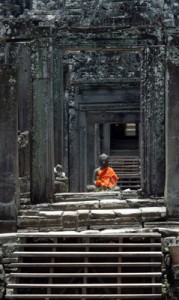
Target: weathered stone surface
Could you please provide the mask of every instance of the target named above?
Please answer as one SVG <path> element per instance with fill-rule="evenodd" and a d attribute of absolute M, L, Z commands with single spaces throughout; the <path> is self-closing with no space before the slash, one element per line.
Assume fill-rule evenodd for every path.
<path fill-rule="evenodd" d="M 121 194 L 121 198 L 124 199 L 129 199 L 127 198 L 132 199 L 136 199 L 137 197 L 137 191 L 132 190 L 128 189 L 124 190 Z"/>
<path fill-rule="evenodd" d="M 28 198 L 20 198 L 20 205 L 30 205 L 31 203 L 30 197 Z"/>
<path fill-rule="evenodd" d="M 78 215 L 78 220 L 81 221 L 88 219 L 88 217 L 90 213 L 90 211 L 88 210 L 79 210 L 77 211 Z"/>
<path fill-rule="evenodd" d="M 103 227 L 106 225 L 111 225 L 109 224 L 114 225 L 115 225 L 115 219 L 113 218 L 110 219 L 109 217 L 107 218 L 93 219 L 94 218 L 90 219 L 89 225 L 90 223 L 90 229 L 91 227 L 91 226 L 98 225 L 103 225 Z"/>
<path fill-rule="evenodd" d="M 115 218 L 116 217 L 140 217 L 141 215 L 141 210 L 139 209 L 114 209 Z"/>
<path fill-rule="evenodd" d="M 99 231 L 106 229 L 112 229 L 110 228 L 115 229 L 116 229 L 116 225 L 114 224 L 109 224 L 111 225 L 105 224 L 100 224 L 102 225 L 93 224 L 95 225 L 90 225 L 90 229 L 93 230 L 101 230 Z"/>
<path fill-rule="evenodd" d="M 20 177 L 19 180 L 20 188 L 20 192 L 21 194 L 24 193 L 30 192 L 30 182 L 29 177 Z"/>
<path fill-rule="evenodd" d="M 3 265 L 0 265 L 0 298 L 3 299 L 3 297 L 5 290 L 5 271 Z"/>
<path fill-rule="evenodd" d="M 78 228 L 79 232 L 81 230 L 88 229 L 90 225 L 90 211 L 88 210 L 79 210 L 77 211 L 78 215 Z"/>
<path fill-rule="evenodd" d="M 17 223 L 18 228 L 27 228 L 31 227 L 34 228 L 34 229 L 39 227 L 39 224 L 40 220 L 39 216 L 35 217 L 31 216 L 27 216 L 23 217 L 19 217 Z"/>
<path fill-rule="evenodd" d="M 74 201 L 78 200 L 80 201 L 99 200 L 110 199 L 108 198 L 115 199 L 120 199 L 121 195 L 120 192 L 109 191 L 107 192 L 99 192 L 81 193 L 64 193 L 58 194 L 58 193 L 54 195 L 54 198 L 55 202 L 66 201 Z"/>
<path fill-rule="evenodd" d="M 39 224 L 38 229 L 41 231 L 51 231 L 51 228 L 55 228 L 57 230 L 62 230 L 63 228 L 62 223 L 62 219 L 61 217 L 55 218 L 53 216 L 50 218 L 51 217 L 47 218 L 43 218 L 39 219 Z"/>
<path fill-rule="evenodd" d="M 66 230 L 72 228 L 76 230 L 78 225 L 78 214 L 75 210 L 75 212 L 71 211 L 65 211 L 64 213 L 63 211 L 62 219 L 64 231 L 66 228 Z"/>
<path fill-rule="evenodd" d="M 163 196 L 164 192 L 165 180 L 165 114 L 165 65 L 165 47 L 161 46 L 162 47 L 148 47 L 144 48 L 143 52 L 141 79 L 141 98 L 142 128 L 142 133 L 141 135 L 142 141 L 141 158 L 143 162 L 141 166 L 142 181 L 141 184 L 146 195 Z"/>
<path fill-rule="evenodd" d="M 146 221 L 150 219 L 150 220 L 161 219 L 166 218 L 166 208 L 164 207 L 147 207 L 139 209 L 141 210 L 142 218 L 145 222 Z"/>
<path fill-rule="evenodd" d="M 67 210 L 71 210 L 88 209 L 95 209 L 99 208 L 99 201 L 95 201 L 91 200 L 93 201 L 87 201 L 81 202 L 83 201 L 69 202 L 71 201 L 65 202 L 61 202 L 53 204 L 52 206 L 54 209 Z"/>
<path fill-rule="evenodd" d="M 179 62 L 178 58 L 179 50 L 178 46 L 179 44 L 179 38 L 178 34 L 173 34 L 168 36 L 167 59 L 167 69 L 166 100 L 167 111 L 166 120 L 166 175 L 167 177 L 165 193 L 165 197 L 169 215 L 174 217 L 179 215 L 179 206 L 178 202 L 179 196 L 178 182 L 179 178 L 178 170 L 179 160 L 179 142 L 178 144 L 179 136 L 179 131 L 178 118 L 179 106 L 178 99 L 179 87 L 177 83 L 179 79 Z"/>
<path fill-rule="evenodd" d="M 33 101 L 32 137 L 31 144 L 31 195 L 33 204 L 49 202 L 48 201 L 53 198 L 54 184 L 54 174 L 53 170 L 54 166 L 53 122 L 53 113 L 52 90 L 52 55 L 51 40 L 47 39 L 46 41 L 40 40 L 31 44 L 31 70 L 33 81 L 32 97 Z"/>
<path fill-rule="evenodd" d="M 38 216 L 39 215 L 39 211 L 37 210 L 27 209 L 23 209 L 25 210 L 20 210 L 18 215 L 19 217 L 22 216 L 22 217 L 29 216 Z"/>
<path fill-rule="evenodd" d="M 62 216 L 63 215 L 63 211 L 41 211 L 40 213 L 39 211 L 39 216 L 42 216 L 48 218 L 54 218 L 52 217 L 57 218 L 58 218 Z"/>
<path fill-rule="evenodd" d="M 116 224 L 120 225 L 118 224 L 125 226 L 125 224 L 136 223 L 140 224 L 142 223 L 141 220 L 141 216 L 132 217 L 128 217 L 127 215 L 127 217 L 123 216 L 119 217 L 121 218 L 117 217 L 115 219 L 115 224 Z"/>
<path fill-rule="evenodd" d="M 18 166 L 17 153 L 18 149 L 17 142 L 17 110 L 16 87 L 17 79 L 16 74 L 16 70 L 14 66 L 1 65 L 0 68 L 0 80 L 1 84 L 0 95 L 1 100 L 0 111 L 1 118 L 0 119 L 0 137 L 3 142 L 0 147 L 0 195 L 1 193 L 0 202 L 0 220 L 15 220 L 17 213 L 17 208 L 19 200 L 18 170 Z M 12 232 L 13 225 L 11 230 Z"/>
<path fill-rule="evenodd" d="M 145 207 L 160 206 L 164 204 L 164 200 L 145 199 L 126 199 L 126 201 L 129 206 L 129 207 L 133 208 L 137 207 L 135 208 Z"/>
<path fill-rule="evenodd" d="M 17 224 L 16 220 L 12 221 L 13 220 L 0 220 L 0 230 L 1 228 L 0 232 L 3 233 L 5 233 L 16 232 L 17 228 Z"/>
<path fill-rule="evenodd" d="M 100 203 L 100 208 L 105 209 L 109 208 L 110 209 L 114 209 L 122 207 L 124 208 L 126 207 L 127 209 L 128 205 L 127 202 L 123 200 L 111 199 L 107 199 L 105 200 L 101 200 Z"/>
<path fill-rule="evenodd" d="M 58 193 L 63 192 L 61 193 L 65 192 L 68 192 L 68 186 L 66 182 L 63 182 L 55 180 L 54 185 L 55 185 L 54 188 L 54 193 Z"/>
<path fill-rule="evenodd" d="M 101 219 L 111 218 L 115 217 L 114 211 L 112 210 L 91 210 L 91 214 L 90 215 L 91 219 L 96 219 L 103 218 Z"/>

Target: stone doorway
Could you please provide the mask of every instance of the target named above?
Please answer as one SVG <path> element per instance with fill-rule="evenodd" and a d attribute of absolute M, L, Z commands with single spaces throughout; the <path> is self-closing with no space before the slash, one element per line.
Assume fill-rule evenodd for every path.
<path fill-rule="evenodd" d="M 87 184 L 92 184 L 92 178 L 94 169 L 98 164 L 98 160 L 100 153 L 105 152 L 111 157 L 112 156 L 111 143 L 111 128 L 115 124 L 140 124 L 140 112 L 135 112 L 122 113 L 117 111 L 112 112 L 108 111 L 101 113 L 101 111 L 92 112 L 94 111 L 89 111 L 84 115 L 80 117 L 85 119 L 85 135 L 84 133 L 84 129 L 82 126 L 80 129 L 80 136 L 83 136 L 83 140 L 80 140 L 79 148 L 81 168 L 81 174 L 80 178 L 83 178 L 83 186 L 81 186 L 81 189 L 85 188 Z M 130 147 L 128 150 L 130 151 Z"/>
<path fill-rule="evenodd" d="M 140 156 L 139 133 L 139 123 L 135 122 L 131 123 L 133 122 L 128 121 L 127 123 L 114 123 L 96 124 L 95 129 L 96 134 L 98 134 L 98 137 L 96 142 L 99 144 L 97 148 L 97 154 L 104 152 L 111 156 Z"/>
<path fill-rule="evenodd" d="M 140 140 L 141 142 L 140 131 L 140 122 L 134 122 L 128 121 L 121 123 L 113 123 L 95 124 L 95 167 L 99 166 L 98 165 L 98 158 L 101 153 L 105 153 L 109 155 L 109 162 L 111 167 L 113 168 L 120 179 L 118 182 L 118 186 L 123 190 L 127 188 L 134 190 L 141 188 L 141 172 L 140 174 L 141 164 L 140 155 L 141 145 Z M 140 119 L 140 112 L 138 117 L 136 114 L 136 120 Z"/>
<path fill-rule="evenodd" d="M 155 78 L 155 69 L 146 63 L 148 56 L 152 54 L 152 61 L 158 60 L 159 54 L 163 60 L 163 49 L 143 48 L 140 53 L 141 64 L 137 64 L 139 67 L 135 77 L 126 75 L 112 78 L 108 76 L 108 72 L 104 78 L 98 77 L 99 65 L 99 60 L 96 66 L 96 74 L 94 77 L 86 72 L 85 79 L 79 68 L 82 63 L 89 72 L 88 64 L 91 58 L 95 62 L 93 55 L 90 51 L 74 51 L 69 53 L 74 59 L 74 53 L 83 57 L 88 57 L 87 64 L 84 64 L 84 59 L 78 61 L 67 73 L 69 80 L 64 80 L 64 98 L 61 96 L 62 102 L 65 99 L 63 118 L 65 118 L 63 136 L 68 138 L 63 141 L 64 149 L 64 160 L 63 164 L 68 176 L 70 185 L 69 192 L 84 192 L 87 184 L 92 184 L 92 175 L 95 165 L 95 160 L 97 157 L 97 149 L 94 149 L 95 129 L 95 124 L 120 123 L 134 123 L 137 121 L 129 119 L 124 121 L 122 115 L 133 113 L 138 113 L 140 117 L 140 121 L 139 136 L 139 148 L 141 163 L 141 187 L 145 195 L 163 195 L 164 191 L 165 168 L 164 137 L 163 125 L 164 117 L 164 104 L 163 93 L 159 101 L 155 93 L 158 89 Z M 98 56 L 106 62 L 105 57 L 110 57 L 110 53 L 97 51 Z M 122 119 L 115 120 L 110 118 L 113 113 L 120 114 Z M 100 63 L 109 72 L 109 63 Z M 66 67 L 69 63 L 68 56 L 64 62 Z M 96 115 L 96 119 L 89 120 L 92 114 Z M 155 89 L 151 90 L 151 82 L 154 82 Z M 160 75 L 163 81 L 163 69 L 162 67 Z M 107 120 L 103 115 L 108 114 Z M 74 74 L 78 74 L 77 78 L 73 76 Z M 116 63 L 113 68 L 116 70 Z M 160 112 L 161 119 L 158 118 Z M 159 130 L 162 133 L 158 135 Z M 68 103 L 68 108 L 65 104 Z"/>

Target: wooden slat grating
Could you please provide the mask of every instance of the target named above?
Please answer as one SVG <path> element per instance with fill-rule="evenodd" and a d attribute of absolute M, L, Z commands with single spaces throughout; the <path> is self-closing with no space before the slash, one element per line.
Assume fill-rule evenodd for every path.
<path fill-rule="evenodd" d="M 140 187 L 140 161 L 139 157 L 133 156 L 135 157 L 129 156 L 130 157 L 118 156 L 110 156 L 109 159 L 109 163 L 110 165 L 118 175 L 120 179 L 118 183 L 118 184 L 121 188 L 122 189 L 130 188 L 131 189 L 139 189 Z"/>
<path fill-rule="evenodd" d="M 92 299 L 151 299 L 161 299 L 161 262 L 162 258 L 160 238 L 160 234 L 156 233 L 143 233 L 93 234 L 50 232 L 45 233 L 37 232 L 32 233 L 19 233 L 19 238 L 23 242 L 14 244 L 14 256 L 18 258 L 18 262 L 11 264 L 11 268 L 18 268 L 10 274 L 10 281 L 7 288 L 13 290 L 12 295 L 6 295 L 5 299 L 79 299 L 83 300 Z M 139 281 L 140 283 L 140 292 L 139 289 Z"/>

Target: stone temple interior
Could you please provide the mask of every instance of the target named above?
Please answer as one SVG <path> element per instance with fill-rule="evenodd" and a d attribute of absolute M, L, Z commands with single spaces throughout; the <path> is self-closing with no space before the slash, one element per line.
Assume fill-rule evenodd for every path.
<path fill-rule="evenodd" d="M 179 263 L 177 259 L 179 251 L 179 65 L 179 0 L 0 0 L 0 195 L 0 299 L 117 299 L 162 299 L 179 300 Z M 99 157 L 103 152 L 109 156 L 109 164 L 120 178 L 115 189 L 98 191 L 93 184 L 93 173 L 99 162 Z"/>

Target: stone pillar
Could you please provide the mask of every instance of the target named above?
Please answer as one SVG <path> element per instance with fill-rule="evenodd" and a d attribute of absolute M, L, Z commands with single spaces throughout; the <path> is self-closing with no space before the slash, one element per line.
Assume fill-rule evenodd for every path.
<path fill-rule="evenodd" d="M 179 217 L 179 35 L 173 35 L 168 38 L 169 42 L 168 44 L 167 59 L 167 65 L 166 88 L 166 182 L 165 197 L 167 204 L 168 208 L 168 212 L 171 217 Z"/>
<path fill-rule="evenodd" d="M 31 62 L 30 57 L 31 53 L 30 52 L 30 43 L 21 43 L 17 44 L 18 49 L 19 48 L 17 52 L 18 58 L 16 56 L 16 62 L 18 66 L 18 84 L 17 88 L 19 107 L 19 116 L 18 125 L 19 123 L 18 129 L 22 132 L 27 131 L 30 129 L 31 119 L 31 113 L 32 105 L 31 101 L 32 97 L 31 92 L 31 73 L 30 66 Z"/>
<path fill-rule="evenodd" d="M 54 76 L 53 81 L 53 90 L 54 112 L 54 161 L 55 165 L 60 164 L 64 167 L 64 163 L 63 159 L 64 155 L 63 152 L 64 148 L 63 141 L 63 132 L 64 124 L 63 126 L 64 112 L 64 101 L 63 80 L 63 64 L 62 57 L 63 59 L 63 54 L 62 50 L 54 46 L 53 57 L 54 57 L 53 62 L 54 67 L 53 68 L 53 72 Z"/>
<path fill-rule="evenodd" d="M 141 170 L 142 188 L 146 195 L 160 196 L 164 195 L 165 177 L 165 87 L 165 48 L 161 46 L 159 47 L 148 47 L 144 49 L 141 70 L 141 136 Z"/>
<path fill-rule="evenodd" d="M 86 153 L 87 149 L 87 131 L 86 116 L 86 112 L 81 110 L 82 111 L 79 111 L 79 151 L 79 162 L 80 162 L 78 167 L 79 171 L 79 192 L 83 192 L 86 191 L 87 179 L 87 157 Z"/>
<path fill-rule="evenodd" d="M 93 174 L 95 167 L 95 123 L 92 122 L 92 118 L 90 112 L 87 112 L 87 147 L 86 151 L 87 159 L 87 185 L 93 184 Z"/>
<path fill-rule="evenodd" d="M 53 106 L 52 83 L 52 53 L 51 40 L 47 39 L 35 41 L 32 45 L 32 75 L 33 79 L 32 88 L 32 107 L 33 111 L 32 124 L 31 149 L 31 196 L 33 204 L 47 202 L 53 197 L 54 175 L 54 147 Z"/>
<path fill-rule="evenodd" d="M 17 109 L 16 86 L 17 77 L 16 76 L 16 71 L 13 66 L 7 65 L 0 66 L 0 80 L 1 84 L 0 95 L 1 102 L 0 109 L 0 141 L 1 139 L 0 148 L 0 214 L 0 232 L 15 231 L 16 227 L 16 221 L 19 195 L 18 172 L 18 156 L 17 133 L 17 119 L 18 113 Z"/>
<path fill-rule="evenodd" d="M 30 162 L 29 139 L 29 132 L 31 128 L 32 104 L 32 93 L 31 86 L 32 88 L 31 75 L 31 55 L 30 42 L 10 42 L 6 44 L 6 63 L 16 65 L 17 71 L 17 88 L 18 110 L 18 124 L 19 138 L 18 136 L 19 144 L 19 177 L 27 177 L 29 181 L 30 173 Z"/>
<path fill-rule="evenodd" d="M 69 96 L 68 113 L 68 127 L 69 131 L 68 138 L 69 148 L 68 146 L 69 156 L 68 160 L 69 164 L 69 172 L 68 176 L 69 180 L 69 188 L 70 192 L 79 192 L 79 181 L 81 180 L 80 175 L 80 170 L 79 149 L 79 130 L 78 117 L 79 119 L 76 100 L 75 88 L 74 90 L 72 86 L 71 92 Z"/>

